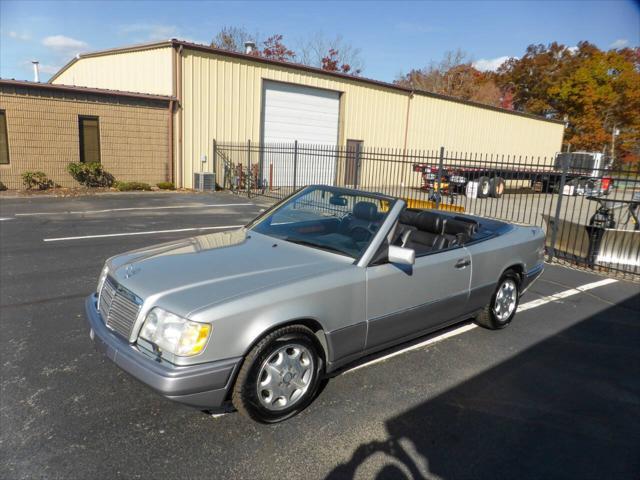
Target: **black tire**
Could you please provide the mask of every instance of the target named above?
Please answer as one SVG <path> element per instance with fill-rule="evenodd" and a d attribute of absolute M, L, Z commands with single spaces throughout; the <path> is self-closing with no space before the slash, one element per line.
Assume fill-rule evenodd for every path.
<path fill-rule="evenodd" d="M 324 368 L 324 362 L 318 340 L 310 329 L 301 325 L 291 325 L 276 330 L 267 335 L 258 342 L 245 357 L 235 382 L 232 394 L 232 403 L 239 412 L 252 419 L 261 423 L 277 423 L 292 417 L 306 408 L 314 399 L 318 389 Z M 278 410 L 273 410 L 266 407 L 258 397 L 258 377 L 265 362 L 280 349 L 292 345 L 303 346 L 312 357 L 312 376 L 305 392 L 289 407 Z"/>
<path fill-rule="evenodd" d="M 478 185 L 477 198 L 485 198 L 489 196 L 490 192 L 490 182 L 489 178 L 485 176 L 482 176 L 478 178 Z"/>
<path fill-rule="evenodd" d="M 510 270 L 505 273 L 501 278 L 492 296 L 490 301 L 480 314 L 475 319 L 475 323 L 485 328 L 493 330 L 501 329 L 505 327 L 513 320 L 518 308 L 520 293 L 520 278 L 516 273 Z M 512 282 L 515 286 L 515 304 L 511 313 L 505 318 L 499 319 L 495 311 L 497 297 L 500 290 L 506 282 Z"/>
<path fill-rule="evenodd" d="M 501 177 L 494 177 L 489 181 L 490 187 L 490 196 L 494 198 L 500 198 L 503 196 L 505 188 L 505 180 Z"/>

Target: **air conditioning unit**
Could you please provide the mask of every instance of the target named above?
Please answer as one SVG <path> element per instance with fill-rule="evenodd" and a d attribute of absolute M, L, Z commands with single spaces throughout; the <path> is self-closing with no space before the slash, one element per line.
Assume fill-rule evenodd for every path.
<path fill-rule="evenodd" d="M 194 173 L 194 179 L 193 186 L 195 190 L 200 191 L 216 191 L 216 178 L 215 173 L 200 172 L 198 173 Z"/>

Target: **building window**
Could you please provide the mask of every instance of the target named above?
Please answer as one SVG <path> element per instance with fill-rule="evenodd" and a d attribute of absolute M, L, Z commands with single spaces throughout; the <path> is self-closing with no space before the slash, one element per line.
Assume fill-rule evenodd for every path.
<path fill-rule="evenodd" d="M 1 110 L 0 111 L 0 165 L 9 165 L 9 153 L 8 136 L 6 118 L 6 112 Z"/>
<path fill-rule="evenodd" d="M 79 116 L 79 123 L 80 149 L 80 161 L 83 163 L 100 163 L 100 145 L 99 122 L 98 117 L 89 117 Z"/>

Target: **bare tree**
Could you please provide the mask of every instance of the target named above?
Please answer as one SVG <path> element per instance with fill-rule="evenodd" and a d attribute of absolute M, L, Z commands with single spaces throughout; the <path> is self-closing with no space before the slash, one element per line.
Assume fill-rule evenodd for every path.
<path fill-rule="evenodd" d="M 235 52 L 243 53 L 245 49 L 245 42 L 252 41 L 258 44 L 257 34 L 250 35 L 244 27 L 225 26 L 214 36 L 211 42 L 212 47 L 218 48 Z"/>
<path fill-rule="evenodd" d="M 363 70 L 364 64 L 360 56 L 361 50 L 344 41 L 343 37 L 339 35 L 331 39 L 327 39 L 320 33 L 316 33 L 306 40 L 299 42 L 297 59 L 303 64 L 335 71 L 342 71 L 357 75 Z"/>
<path fill-rule="evenodd" d="M 420 69 L 414 69 L 405 75 L 400 76 L 395 83 L 419 90 L 424 90 L 436 93 L 447 94 L 452 94 L 456 88 L 456 84 L 460 84 L 462 81 L 461 75 L 446 75 L 450 72 L 461 71 L 460 67 L 467 66 L 471 66 L 471 62 L 467 57 L 466 53 L 459 49 L 455 51 L 447 51 L 440 62 L 431 61 L 429 65 Z"/>
<path fill-rule="evenodd" d="M 394 83 L 416 90 L 421 90 L 479 102 L 496 106 L 501 106 L 502 94 L 491 73 L 482 72 L 473 67 L 472 61 L 465 52 L 459 50 L 446 52 L 443 59 L 439 62 L 432 62 L 427 66 L 421 69 L 415 69 L 397 79 Z"/>
<path fill-rule="evenodd" d="M 236 52 L 245 52 L 245 42 L 252 41 L 259 47 L 252 51 L 252 55 L 284 61 L 297 61 L 302 64 L 319 67 L 325 70 L 346 73 L 353 75 L 359 75 L 363 68 L 363 62 L 360 56 L 360 50 L 347 43 L 339 35 L 331 39 L 326 39 L 321 33 L 317 33 L 306 40 L 299 43 L 297 52 L 289 49 L 283 42 L 283 35 L 277 34 L 271 36 L 263 41 L 258 34 L 250 35 L 244 27 L 224 26 L 212 39 L 210 46 Z"/>

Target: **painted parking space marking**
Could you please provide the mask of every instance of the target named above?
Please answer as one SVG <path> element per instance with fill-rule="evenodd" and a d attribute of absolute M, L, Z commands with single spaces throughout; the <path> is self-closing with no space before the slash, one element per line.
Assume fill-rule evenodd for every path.
<path fill-rule="evenodd" d="M 547 303 L 566 298 L 603 286 L 618 282 L 614 279 L 608 278 L 581 286 L 563 291 L 558 293 L 549 295 L 523 304 L 518 307 L 518 312 L 525 311 L 543 305 Z"/>
<path fill-rule="evenodd" d="M 15 218 L 0 217 L 0 221 L 5 221 L 12 220 Z"/>
<path fill-rule="evenodd" d="M 95 210 L 77 211 L 45 212 L 39 212 L 17 213 L 15 215 L 16 217 L 27 216 L 43 216 L 56 215 L 79 214 L 94 214 L 114 212 L 129 211 L 161 210 L 166 209 L 213 208 L 217 208 L 241 206 L 257 206 L 253 203 L 230 203 L 226 204 L 209 204 L 187 205 L 160 206 L 152 207 L 135 207 L 119 208 Z"/>
<path fill-rule="evenodd" d="M 441 341 L 467 332 L 478 327 L 475 323 L 469 323 L 448 331 L 440 335 L 428 339 L 424 341 L 370 361 L 356 366 L 342 373 L 349 373 L 387 360 L 398 355 L 423 348 L 427 346 Z M 603 286 L 618 282 L 614 279 L 605 279 L 573 288 L 519 305 L 517 313 L 539 307 L 546 304 L 560 300 Z"/>
<path fill-rule="evenodd" d="M 459 335 L 477 327 L 475 324 L 466 324 L 437 336 L 430 338 L 429 339 L 414 345 L 402 349 L 359 365 L 345 371 L 344 373 L 354 372 L 355 371 L 386 360 L 413 350 L 416 350 L 451 337 Z"/>
<path fill-rule="evenodd" d="M 96 235 L 79 236 L 52 238 L 46 238 L 42 240 L 45 242 L 53 242 L 88 239 L 117 237 L 128 236 L 149 235 L 166 233 L 183 232 L 196 231 L 217 230 L 230 229 L 243 227 L 245 225 L 227 225 L 225 226 L 199 227 L 165 230 L 161 230 L 138 232 L 132 232 Z"/>

